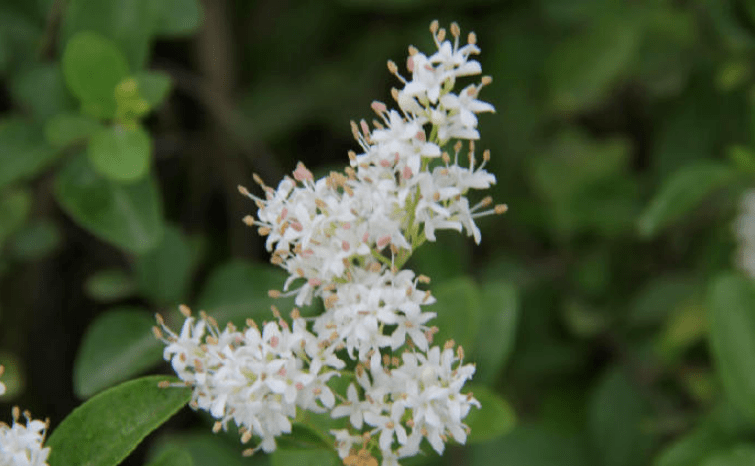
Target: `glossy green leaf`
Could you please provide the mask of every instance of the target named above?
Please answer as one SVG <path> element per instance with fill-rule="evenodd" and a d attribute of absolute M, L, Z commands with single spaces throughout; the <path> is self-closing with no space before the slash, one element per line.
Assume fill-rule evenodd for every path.
<path fill-rule="evenodd" d="M 651 201 L 641 216 L 638 223 L 639 233 L 645 237 L 654 237 L 663 229 L 687 215 L 694 209 L 712 192 L 731 183 L 737 174 L 736 170 L 729 166 L 712 161 L 700 161 L 682 168 L 670 176 L 664 183 L 660 190 Z"/>
<path fill-rule="evenodd" d="M 166 421 L 190 400 L 192 390 L 182 387 L 159 388 L 158 383 L 170 378 L 158 375 L 130 381 L 96 395 L 77 408 L 58 425 L 49 437 L 46 443 L 52 450 L 48 461 L 51 466 L 77 465 L 82 466 L 116 466 L 150 433 Z M 179 381 L 173 377 L 172 381 Z"/>
<path fill-rule="evenodd" d="M 133 295 L 136 290 L 136 283 L 129 273 L 122 269 L 112 268 L 98 271 L 89 276 L 85 282 L 84 287 L 87 294 L 91 299 L 106 302 L 118 300 Z"/>
<path fill-rule="evenodd" d="M 154 27 L 152 4 L 163 2 L 154 0 L 122 0 L 112 1 L 90 0 L 68 0 L 61 23 L 61 33 L 63 41 L 69 40 L 77 34 L 86 31 L 93 31 L 110 40 L 121 50 L 132 70 L 137 70 L 143 68 L 148 58 Z M 181 11 L 173 14 L 181 15 Z"/>
<path fill-rule="evenodd" d="M 110 179 L 125 183 L 130 183 L 141 179 L 148 174 L 151 158 L 151 142 L 149 134 L 142 127 L 130 128 L 119 125 L 114 125 L 101 129 L 93 134 L 88 146 L 87 153 L 94 169 L 100 174 Z"/>
<path fill-rule="evenodd" d="M 14 117 L 0 120 L 0 188 L 13 182 L 33 177 L 48 167 L 57 157 L 57 153 L 43 141 L 41 128 L 35 123 Z"/>
<path fill-rule="evenodd" d="M 334 450 L 317 449 L 291 450 L 279 448 L 271 454 L 271 466 L 289 466 L 293 465 L 302 466 L 340 466 L 343 464 Z"/>
<path fill-rule="evenodd" d="M 76 143 L 86 141 L 95 133 L 103 129 L 103 125 L 95 118 L 84 115 L 63 113 L 55 116 L 48 121 L 45 127 L 45 138 L 50 145 L 57 148 L 63 148 Z"/>
<path fill-rule="evenodd" d="M 134 184 L 124 185 L 109 181 L 96 174 L 85 157 L 76 157 L 58 173 L 55 186 L 55 197 L 63 209 L 81 226 L 99 238 L 121 248 L 135 252 L 145 252 L 158 244 L 163 234 L 162 206 L 155 182 L 151 177 L 147 177 Z"/>
<path fill-rule="evenodd" d="M 153 334 L 151 330 L 155 323 L 153 315 L 144 309 L 132 307 L 119 307 L 107 311 L 96 318 L 86 331 L 73 366 L 74 391 L 79 398 L 87 398 L 102 390 L 139 374 L 161 361 L 163 345 Z"/>
<path fill-rule="evenodd" d="M 475 351 L 478 333 L 482 322 L 481 309 L 482 305 L 480 290 L 474 281 L 467 277 L 460 277 L 431 285 L 431 291 L 437 301 L 434 305 L 424 307 L 426 311 L 437 312 L 437 317 L 429 325 L 436 325 L 440 330 L 434 337 L 433 343 L 442 346 L 446 341 L 453 339 L 457 344 L 462 345 L 465 351 L 470 354 Z"/>
<path fill-rule="evenodd" d="M 168 226 L 159 245 L 148 252 L 139 256 L 135 263 L 135 270 L 140 290 L 157 304 L 162 305 L 175 305 L 186 299 L 187 290 L 193 266 L 191 247 L 187 239 L 177 227 Z"/>
<path fill-rule="evenodd" d="M 62 58 L 63 72 L 68 86 L 72 93 L 81 101 L 84 111 L 93 116 L 103 118 L 111 118 L 115 114 L 116 104 L 114 95 L 116 86 L 128 73 L 129 68 L 125 58 L 115 43 L 99 34 L 88 31 L 83 31 L 73 36 L 66 45 Z"/>
<path fill-rule="evenodd" d="M 161 0 L 151 2 L 155 23 L 155 33 L 162 36 L 178 36 L 191 34 L 196 31 L 200 24 L 202 17 L 202 8 L 199 0 Z"/>
<path fill-rule="evenodd" d="M 23 190 L 12 190 L 3 192 L 0 196 L 0 246 L 4 245 L 8 238 L 22 227 L 28 217 L 31 206 L 32 200 L 31 194 L 27 191 Z"/>
<path fill-rule="evenodd" d="M 150 108 L 156 108 L 163 102 L 170 92 L 172 83 L 169 75 L 163 72 L 151 71 L 146 71 L 135 74 L 135 78 L 139 94 L 148 104 Z"/>
<path fill-rule="evenodd" d="M 61 243 L 61 234 L 57 225 L 49 220 L 40 220 L 26 226 L 16 233 L 11 239 L 9 250 L 15 258 L 23 260 L 37 260 L 42 258 L 53 252 Z"/>
<path fill-rule="evenodd" d="M 495 379 L 513 351 L 516 335 L 518 308 L 517 290 L 509 283 L 501 280 L 484 282 L 481 291 L 481 323 L 476 339 L 477 343 L 471 358 L 477 365 L 474 381 L 491 384 Z"/>
<path fill-rule="evenodd" d="M 69 111 L 75 109 L 76 101 L 68 91 L 60 65 L 56 64 L 43 64 L 30 67 L 21 72 L 13 74 L 10 84 L 10 89 L 14 98 L 20 106 L 26 110 L 37 120 L 46 120 L 62 112 Z"/>
<path fill-rule="evenodd" d="M 750 444 L 743 444 L 730 449 L 730 450 L 718 453 L 713 456 L 702 463 L 702 466 L 750 466 L 755 464 L 755 447 Z"/>
<path fill-rule="evenodd" d="M 193 466 L 194 464 L 191 455 L 185 450 L 177 448 L 172 448 L 166 450 L 157 458 L 147 464 L 147 466 Z"/>
<path fill-rule="evenodd" d="M 471 431 L 467 439 L 468 443 L 483 443 L 498 438 L 507 434 L 516 426 L 516 416 L 512 407 L 499 395 L 487 387 L 482 385 L 469 384 L 462 391 L 466 393 L 471 392 L 481 404 L 481 408 L 472 407 L 464 422 L 469 426 Z"/>
<path fill-rule="evenodd" d="M 230 443 L 220 436 L 212 433 L 207 428 L 191 433 L 171 434 L 158 441 L 160 451 L 168 451 L 179 449 L 186 452 L 191 456 L 194 466 L 242 466 L 249 465 L 250 461 L 242 456 L 241 452 L 246 447 L 237 441 Z M 256 455 L 253 464 L 257 466 L 267 466 L 269 462 L 269 455 Z"/>
<path fill-rule="evenodd" d="M 235 260 L 222 265 L 212 271 L 196 302 L 199 309 L 205 310 L 223 325 L 228 321 L 232 321 L 237 325 L 243 327 L 245 320 L 249 317 L 260 320 L 272 320 L 272 315 L 270 308 L 272 304 L 280 307 L 282 312 L 286 312 L 286 300 L 269 298 L 267 292 L 272 289 L 280 290 L 286 278 L 286 273 L 268 265 L 264 265 Z"/>
<path fill-rule="evenodd" d="M 644 400 L 621 369 L 613 368 L 599 380 L 588 404 L 588 428 L 589 436 L 593 449 L 603 466 L 638 466 L 647 464 L 651 440 L 644 428 L 648 411 Z"/>
<path fill-rule="evenodd" d="M 727 395 L 734 405 L 755 419 L 755 371 L 751 370 L 755 354 L 755 288 L 750 280 L 736 274 L 724 274 L 714 280 L 709 291 L 709 332 L 710 346 L 717 371 Z"/>

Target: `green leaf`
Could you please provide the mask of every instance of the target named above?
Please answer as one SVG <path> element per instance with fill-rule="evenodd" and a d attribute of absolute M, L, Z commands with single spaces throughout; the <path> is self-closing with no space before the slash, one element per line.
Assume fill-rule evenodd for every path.
<path fill-rule="evenodd" d="M 31 207 L 32 199 L 31 194 L 25 190 L 11 190 L 4 192 L 0 198 L 0 248 L 5 243 L 8 238 L 23 226 L 28 216 Z"/>
<path fill-rule="evenodd" d="M 678 438 L 669 446 L 658 454 L 652 465 L 657 466 L 679 466 L 698 465 L 716 452 L 730 448 L 742 441 L 746 440 L 752 435 L 753 426 L 743 415 L 741 411 L 727 403 L 721 403 L 710 412 L 703 416 L 694 429 Z"/>
<path fill-rule="evenodd" d="M 702 466 L 750 466 L 755 464 L 755 447 L 749 444 L 743 444 L 730 449 L 730 450 L 716 454 L 712 457 L 702 463 Z"/>
<path fill-rule="evenodd" d="M 4 31 L 0 28 L 0 74 L 6 71 L 10 63 L 11 53 L 10 45 L 9 41 L 3 33 Z"/>
<path fill-rule="evenodd" d="M 135 79 L 137 83 L 137 88 L 140 95 L 148 104 L 150 108 L 155 108 L 162 103 L 170 92 L 172 83 L 169 75 L 163 72 L 151 71 L 146 71 L 135 74 Z"/>
<path fill-rule="evenodd" d="M 145 295 L 160 305 L 174 305 L 186 299 L 187 290 L 192 271 L 192 251 L 189 242 L 178 228 L 169 225 L 165 230 L 162 241 L 157 247 L 138 257 L 135 263 L 135 270 L 140 289 Z"/>
<path fill-rule="evenodd" d="M 441 231 L 436 234 L 437 240 L 433 242 L 429 242 L 423 247 L 419 248 L 412 254 L 410 268 L 418 273 L 430 275 L 433 280 L 439 282 L 466 274 L 469 269 L 471 258 L 469 241 L 463 236 L 454 231 Z"/>
<path fill-rule="evenodd" d="M 291 450 L 283 449 L 279 448 L 271 454 L 271 466 L 289 466 L 293 465 L 300 466 L 341 466 L 343 463 L 338 457 L 334 450 L 317 449 Z"/>
<path fill-rule="evenodd" d="M 491 466 L 495 465 L 508 466 L 584 466 L 590 463 L 584 449 L 581 437 L 568 437 L 551 431 L 540 425 L 524 425 L 516 428 L 510 433 L 497 440 L 478 445 L 472 446 L 469 460 L 463 464 L 474 466 Z"/>
<path fill-rule="evenodd" d="M 598 141 L 579 130 L 567 129 L 558 134 L 549 150 L 550 156 L 533 159 L 528 174 L 536 191 L 545 202 L 545 226 L 553 230 L 557 237 L 566 240 L 580 232 L 591 233 L 598 232 L 610 235 L 628 231 L 633 225 L 637 208 L 637 182 L 630 176 L 629 167 L 631 149 L 628 140 L 617 138 Z"/>
<path fill-rule="evenodd" d="M 676 310 L 681 306 L 687 304 L 691 299 L 700 298 L 700 284 L 690 276 L 677 274 L 666 274 L 651 278 L 649 282 L 642 286 L 632 301 L 628 318 L 630 323 L 637 326 L 645 326 L 661 324 Z"/>
<path fill-rule="evenodd" d="M 709 338 L 714 362 L 724 388 L 729 398 L 736 406 L 755 420 L 755 373 L 752 369 L 752 364 L 755 359 L 755 290 L 751 281 L 735 274 L 723 274 L 714 280 L 709 291 Z"/>
<path fill-rule="evenodd" d="M 191 389 L 182 387 L 159 388 L 158 383 L 169 378 L 165 376 L 157 375 L 130 381 L 96 395 L 69 414 L 51 434 L 46 444 L 52 450 L 48 461 L 51 466 L 77 465 L 82 466 L 116 466 L 151 432 L 161 425 L 187 403 L 191 397 Z M 178 383 L 178 379 L 172 378 L 171 381 Z"/>
<path fill-rule="evenodd" d="M 588 407 L 588 430 L 593 448 L 600 460 L 599 464 L 606 466 L 621 466 L 646 465 L 651 444 L 650 439 L 643 429 L 647 408 L 644 400 L 631 384 L 621 369 L 613 368 L 600 380 L 591 397 Z"/>
<path fill-rule="evenodd" d="M 10 251 L 15 258 L 23 260 L 37 260 L 42 258 L 54 251 L 61 243 L 61 234 L 56 224 L 49 220 L 40 220 L 25 227 L 19 231 L 11 238 Z"/>
<path fill-rule="evenodd" d="M 472 354 L 475 350 L 476 340 L 481 324 L 481 309 L 482 305 L 480 291 L 474 281 L 467 277 L 461 277 L 435 284 L 432 288 L 432 293 L 438 302 L 430 306 L 426 306 L 425 310 L 438 313 L 436 319 L 429 322 L 439 327 L 439 331 L 434 337 L 434 344 L 442 345 L 447 341 L 453 339 L 457 344 L 462 345 L 466 353 Z"/>
<path fill-rule="evenodd" d="M 128 128 L 119 124 L 96 131 L 89 142 L 87 153 L 94 169 L 102 175 L 113 180 L 125 183 L 130 183 L 141 179 L 148 173 L 151 159 L 151 141 L 147 132 L 139 126 L 135 128 Z"/>
<path fill-rule="evenodd" d="M 155 365 L 162 360 L 162 343 L 156 339 L 151 330 L 155 323 L 153 315 L 142 308 L 129 307 L 119 307 L 107 311 L 96 318 L 85 333 L 73 367 L 74 391 L 79 398 L 87 398 L 104 389 L 126 380 Z"/>
<path fill-rule="evenodd" d="M 484 324 L 479 326 L 479 332 L 476 338 L 476 347 L 471 359 L 477 363 L 477 369 L 475 375 L 475 381 L 485 383 L 492 383 L 506 362 L 514 348 L 517 324 L 518 306 L 516 289 L 508 282 L 497 280 L 484 283 L 481 290 L 481 320 Z"/>
<path fill-rule="evenodd" d="M 657 349 L 662 359 L 667 362 L 673 362 L 682 356 L 685 351 L 700 341 L 707 335 L 708 327 L 706 316 L 707 309 L 698 302 L 695 302 L 681 307 L 676 310 L 667 321 L 665 326 L 658 336 Z"/>
<path fill-rule="evenodd" d="M 30 67 L 21 72 L 13 74 L 10 87 L 14 99 L 23 108 L 28 111 L 38 120 L 46 120 L 59 113 L 75 108 L 76 102 L 68 92 L 62 71 L 58 63 L 54 64 L 41 64 Z"/>
<path fill-rule="evenodd" d="M 155 20 L 155 33 L 164 36 L 178 36 L 191 34 L 197 30 L 200 24 L 202 17 L 202 10 L 199 0 L 162 0 L 150 2 Z"/>
<path fill-rule="evenodd" d="M 728 157 L 737 168 L 746 173 L 750 174 L 755 173 L 755 153 L 750 147 L 738 146 L 730 146 L 727 152 Z"/>
<path fill-rule="evenodd" d="M 172 448 L 164 451 L 159 457 L 154 460 L 149 462 L 146 466 L 193 466 L 194 464 L 191 455 L 185 450 L 177 448 Z"/>
<path fill-rule="evenodd" d="M 99 118 L 113 118 L 116 108 L 115 87 L 128 73 L 129 68 L 125 58 L 115 43 L 96 33 L 88 31 L 78 33 L 69 40 L 65 48 L 62 59 L 63 71 L 68 87 L 81 102 L 85 112 Z"/>
<path fill-rule="evenodd" d="M 241 455 L 240 442 L 236 441 L 232 444 L 226 441 L 220 436 L 212 434 L 208 429 L 204 429 L 200 432 L 192 433 L 184 433 L 179 435 L 173 434 L 166 436 L 163 440 L 158 442 L 160 444 L 159 451 L 179 449 L 188 452 L 192 459 L 194 466 L 244 466 L 250 464 L 249 460 Z M 261 466 L 269 464 L 268 455 L 258 455 L 253 463 L 256 466 Z"/>
<path fill-rule="evenodd" d="M 57 158 L 57 153 L 43 141 L 41 128 L 37 125 L 16 117 L 0 120 L 0 188 L 13 182 L 33 177 L 46 168 Z"/>
<path fill-rule="evenodd" d="M 45 130 L 45 138 L 49 144 L 56 148 L 63 148 L 76 143 L 88 140 L 93 134 L 105 128 L 97 119 L 84 115 L 63 113 L 55 116 L 46 123 Z"/>
<path fill-rule="evenodd" d="M 590 28 L 560 42 L 554 49 L 550 58 L 546 63 L 546 75 L 554 105 L 560 111 L 572 112 L 595 104 L 607 94 L 618 79 L 626 72 L 634 59 L 640 43 L 640 32 L 635 21 L 630 18 L 601 17 L 592 23 Z"/>
<path fill-rule="evenodd" d="M 473 393 L 474 397 L 480 402 L 482 408 L 473 407 L 464 421 L 470 428 L 471 432 L 468 437 L 468 443 L 483 443 L 498 438 L 512 431 L 516 423 L 516 416 L 512 407 L 501 397 L 486 386 L 471 384 L 464 387 L 464 391 Z"/>
<path fill-rule="evenodd" d="M 58 173 L 55 185 L 55 197 L 63 209 L 81 226 L 103 240 L 121 248 L 135 252 L 145 252 L 158 244 L 163 234 L 162 206 L 155 182 L 151 177 L 147 177 L 134 184 L 124 185 L 109 181 L 97 175 L 91 168 L 84 157 L 76 157 Z"/>
<path fill-rule="evenodd" d="M 62 20 L 61 33 L 63 43 L 83 31 L 93 31 L 113 42 L 121 50 L 132 70 L 141 69 L 145 64 L 149 55 L 151 41 L 154 29 L 152 7 L 151 3 L 160 3 L 155 0 L 122 0 L 112 1 L 90 0 L 68 0 Z"/>
<path fill-rule="evenodd" d="M 136 285 L 130 274 L 124 270 L 115 268 L 102 270 L 94 273 L 88 277 L 84 285 L 87 295 L 92 299 L 105 302 L 114 301 L 133 295 L 136 290 Z"/>
<path fill-rule="evenodd" d="M 280 289 L 286 278 L 286 274 L 280 270 L 266 265 L 262 265 L 239 260 L 235 260 L 220 266 L 212 271 L 197 301 L 197 307 L 210 313 L 221 325 L 228 321 L 234 322 L 238 327 L 243 327 L 246 319 L 271 320 L 272 316 L 270 309 L 271 304 L 281 306 L 282 299 L 269 298 L 267 292 L 271 289 Z"/>
<path fill-rule="evenodd" d="M 664 183 L 661 189 L 652 200 L 641 216 L 638 223 L 639 234 L 646 238 L 656 236 L 660 231 L 688 214 L 703 201 L 705 197 L 715 190 L 728 185 L 736 177 L 737 173 L 732 167 L 716 162 L 706 160 L 687 165 L 670 176 Z"/>

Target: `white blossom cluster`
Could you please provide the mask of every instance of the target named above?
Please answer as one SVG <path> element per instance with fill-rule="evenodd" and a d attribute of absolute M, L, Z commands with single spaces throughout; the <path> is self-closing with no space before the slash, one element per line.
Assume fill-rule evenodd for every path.
<path fill-rule="evenodd" d="M 755 280 L 755 190 L 751 190 L 744 193 L 741 199 L 741 207 L 740 213 L 733 225 L 736 236 L 739 241 L 735 259 L 737 266 L 749 276 Z"/>
<path fill-rule="evenodd" d="M 338 452 L 345 461 L 357 454 L 370 457 L 372 450 L 381 456 L 383 466 L 397 465 L 400 458 L 418 455 L 423 438 L 440 454 L 449 438 L 464 444 L 469 428 L 462 422 L 472 406 L 480 406 L 471 394 L 461 394 L 464 383 L 472 377 L 475 365 L 462 363 L 463 350 L 449 341 L 443 348 L 431 345 L 436 328 L 427 324 L 436 315 L 421 308 L 436 301 L 429 292 L 417 286 L 429 283 L 429 278 L 401 268 L 415 249 L 428 240 L 434 242 L 436 229 L 464 231 L 480 243 L 480 232 L 474 220 L 480 216 L 505 212 L 506 205 L 493 206 L 490 196 L 472 204 L 467 197 L 471 190 L 488 189 L 496 180 L 484 167 L 490 156 L 486 150 L 478 162 L 473 141 L 479 138 L 476 113 L 494 111 L 491 105 L 476 99 L 481 88 L 492 81 L 488 76 L 454 94 L 457 78 L 481 74 L 480 64 L 469 57 L 480 53 L 473 33 L 461 47 L 459 27 L 452 23 L 449 40 L 435 21 L 430 27 L 437 51 L 428 56 L 410 46 L 407 67 L 410 77 L 402 77 L 393 61 L 387 66 L 404 86 L 391 92 L 400 109 L 394 110 L 377 101 L 371 105 L 379 119 L 352 123 L 352 131 L 363 153 L 349 153 L 350 167 L 318 179 L 301 163 L 273 189 L 254 176 L 265 193 L 261 198 L 240 187 L 240 191 L 254 200 L 258 208 L 257 216 L 243 219 L 264 235 L 274 263 L 289 272 L 281 291 L 271 290 L 271 296 L 293 295 L 297 306 L 310 305 L 313 299 L 322 299 L 326 311 L 306 320 L 294 308 L 291 328 L 274 308 L 275 321 L 265 323 L 261 332 L 253 321 L 242 332 L 230 325 L 221 331 L 208 315 L 195 320 L 186 307 L 182 309 L 187 318 L 179 335 L 174 333 L 161 322 L 155 333 L 167 343 L 164 355 L 184 382 L 193 387 L 192 407 L 209 411 L 220 430 L 232 419 L 241 429 L 243 442 L 258 436 L 262 441 L 248 452 L 275 450 L 275 437 L 289 432 L 298 408 L 349 418 L 350 428 L 332 431 Z M 334 393 L 326 382 L 349 373 L 354 368 L 355 380 L 345 393 Z M 451 154 L 444 149 L 454 140 Z"/>
<path fill-rule="evenodd" d="M 32 419 L 29 412 L 22 413 L 26 421 L 25 425 L 19 422 L 21 413 L 18 407 L 14 407 L 12 410 L 13 422 L 11 426 L 0 421 L 0 466 L 48 466 L 46 462 L 50 452 L 50 448 L 43 445 L 48 426 L 47 422 Z M 6 389 L 5 385 L 0 381 L 0 395 L 4 394 Z M 5 369 L 0 365 L 0 376 Z"/>

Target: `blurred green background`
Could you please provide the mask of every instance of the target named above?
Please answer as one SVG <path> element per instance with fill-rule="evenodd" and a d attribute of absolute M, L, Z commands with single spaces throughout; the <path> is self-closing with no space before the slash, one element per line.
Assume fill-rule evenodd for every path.
<path fill-rule="evenodd" d="M 318 174 L 347 165 L 346 151 L 358 147 L 350 137 L 349 119 L 369 118 L 372 100 L 390 101 L 390 87 L 400 85 L 385 69 L 388 58 L 404 66 L 407 44 L 431 53 L 430 20 L 457 21 L 464 32 L 476 31 L 484 73 L 494 78 L 481 94 L 498 112 L 480 117 L 481 148 L 491 148 L 493 158 L 487 169 L 498 176 L 493 198 L 510 206 L 507 215 L 481 220 L 482 246 L 456 234 L 444 234 L 418 251 L 409 266 L 431 277 L 441 341 L 453 337 L 477 364 L 476 391 L 492 400 L 469 445 L 413 459 L 405 464 L 481 465 L 716 466 L 755 464 L 755 289 L 751 280 L 735 270 L 736 239 L 732 227 L 742 193 L 755 182 L 753 100 L 755 96 L 755 0 L 476 0 L 432 2 L 421 0 L 258 1 L 202 0 L 0 0 L 0 357 L 9 391 L 0 409 L 8 421 L 11 404 L 19 404 L 56 425 L 77 405 L 100 390 L 145 373 L 169 373 L 149 329 L 156 311 L 178 326 L 177 303 L 207 310 L 220 321 L 269 318 L 268 288 L 280 288 L 285 275 L 268 264 L 263 242 L 240 218 L 257 210 L 235 187 L 250 186 L 253 171 L 273 185 L 301 159 Z M 237 437 L 211 434 L 205 418 L 185 409 L 137 450 L 125 464 L 138 464 L 170 447 L 196 464 L 324 464 L 315 451 L 283 449 L 271 457 L 241 458 Z"/>

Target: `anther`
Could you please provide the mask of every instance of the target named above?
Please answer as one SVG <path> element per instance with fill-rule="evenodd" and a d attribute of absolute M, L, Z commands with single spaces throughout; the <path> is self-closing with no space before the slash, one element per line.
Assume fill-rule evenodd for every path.
<path fill-rule="evenodd" d="M 508 211 L 508 206 L 505 204 L 500 204 L 495 206 L 494 211 L 497 214 L 502 214 Z"/>
<path fill-rule="evenodd" d="M 191 316 L 191 312 L 190 308 L 186 305 L 185 304 L 181 304 L 180 306 L 179 304 L 179 310 L 184 317 L 188 317 L 187 318 Z"/>
<path fill-rule="evenodd" d="M 452 22 L 450 26 L 450 31 L 453 37 L 458 38 L 460 35 L 460 30 L 459 26 L 456 22 Z"/>

